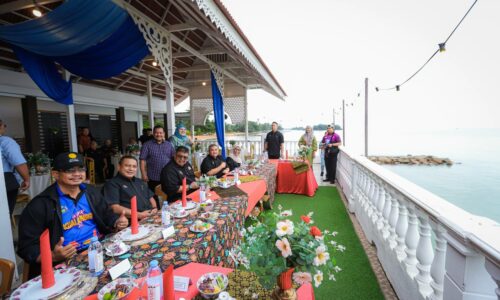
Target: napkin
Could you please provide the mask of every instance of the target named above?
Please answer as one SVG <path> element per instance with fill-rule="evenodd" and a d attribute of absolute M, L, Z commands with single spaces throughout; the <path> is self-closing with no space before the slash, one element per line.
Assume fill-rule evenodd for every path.
<path fill-rule="evenodd" d="M 175 300 L 174 291 L 174 278 L 173 273 L 174 267 L 173 269 L 173 264 L 170 264 L 166 271 L 163 274 L 163 284 L 164 292 L 163 290 L 164 300 Z"/>
<path fill-rule="evenodd" d="M 187 205 L 187 200 L 186 195 L 187 191 L 186 186 L 186 177 L 184 177 L 182 181 L 182 207 L 186 207 Z"/>
<path fill-rule="evenodd" d="M 55 283 L 54 272 L 52 266 L 52 255 L 50 242 L 50 238 L 48 228 L 40 235 L 40 243 L 41 265 L 42 288 L 45 289 L 52 287 Z"/>
<path fill-rule="evenodd" d="M 137 206 L 137 201 L 136 196 L 133 196 L 131 199 L 131 233 L 133 234 L 137 234 L 139 230 L 138 229 L 138 225 Z"/>

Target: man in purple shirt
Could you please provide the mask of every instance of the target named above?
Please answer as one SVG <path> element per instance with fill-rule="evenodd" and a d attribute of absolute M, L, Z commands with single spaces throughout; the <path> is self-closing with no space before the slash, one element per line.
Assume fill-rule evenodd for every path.
<path fill-rule="evenodd" d="M 333 125 L 328 125 L 326 134 L 321 141 L 325 148 L 325 152 L 326 178 L 323 182 L 329 182 L 335 185 L 337 159 L 339 151 L 339 147 L 341 144 L 341 140 L 339 135 L 335 133 Z"/>
<path fill-rule="evenodd" d="M 167 140 L 165 140 L 165 132 L 163 126 L 154 126 L 153 133 L 154 139 L 148 141 L 142 146 L 140 154 L 140 167 L 143 181 L 147 182 L 149 188 L 154 192 L 156 186 L 160 184 L 160 178 L 161 172 L 164 166 L 169 163 L 171 159 L 173 159 L 175 152 L 173 145 Z"/>

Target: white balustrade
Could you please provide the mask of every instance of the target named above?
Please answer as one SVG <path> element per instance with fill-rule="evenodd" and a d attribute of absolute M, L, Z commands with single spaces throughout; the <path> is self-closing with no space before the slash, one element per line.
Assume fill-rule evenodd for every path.
<path fill-rule="evenodd" d="M 396 251 L 398 259 L 401 262 L 406 256 L 404 251 L 406 247 L 405 243 L 405 239 L 407 231 L 408 225 L 408 212 L 405 201 L 398 197 L 399 210 L 399 214 L 398 219 L 396 226 L 396 232 L 397 236 L 396 241 L 397 242 Z"/>
<path fill-rule="evenodd" d="M 339 192 L 343 192 L 349 201 L 349 211 L 354 212 L 368 240 L 375 244 L 379 260 L 400 299 L 470 300 L 475 299 L 500 299 L 500 225 L 488 219 L 472 215 L 361 156 L 355 156 L 348 153 L 341 147 L 338 171 L 339 183 Z"/>
<path fill-rule="evenodd" d="M 404 260 L 404 265 L 407 272 L 412 279 L 419 273 L 416 267 L 417 264 L 416 251 L 418 244 L 420 238 L 418 228 L 418 217 L 417 217 L 414 204 L 409 204 L 408 207 L 409 214 L 408 227 L 405 239 L 405 243 L 406 247 L 405 249 L 406 257 Z"/>

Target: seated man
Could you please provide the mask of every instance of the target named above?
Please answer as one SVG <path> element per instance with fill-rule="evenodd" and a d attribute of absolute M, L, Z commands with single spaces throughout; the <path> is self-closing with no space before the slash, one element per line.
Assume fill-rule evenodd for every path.
<path fill-rule="evenodd" d="M 123 213 L 130 218 L 131 214 L 131 198 L 136 195 L 137 203 L 138 219 L 140 220 L 157 213 L 156 202 L 154 198 L 154 193 L 150 190 L 145 182 L 140 179 L 135 177 L 138 166 L 137 158 L 128 155 L 122 157 L 119 162 L 117 175 L 105 183 L 103 190 L 104 198 L 115 214 L 119 215 Z"/>
<path fill-rule="evenodd" d="M 228 173 L 229 169 L 221 155 L 219 155 L 219 150 L 217 145 L 211 144 L 209 147 L 209 152 L 207 157 L 205 157 L 201 165 L 201 173 L 210 176 L 215 176 L 219 178 Z"/>
<path fill-rule="evenodd" d="M 177 147 L 174 159 L 169 162 L 161 171 L 160 180 L 163 192 L 167 194 L 168 198 L 168 203 L 173 203 L 182 197 L 182 181 L 185 176 L 186 178 L 187 191 L 187 195 L 199 187 L 198 186 L 195 180 L 194 171 L 191 165 L 188 161 L 189 157 L 189 149 L 183 146 Z"/>
<path fill-rule="evenodd" d="M 113 213 L 96 188 L 82 184 L 85 179 L 84 159 L 81 155 L 73 152 L 59 154 L 55 159 L 52 174 L 56 181 L 31 201 L 24 210 L 21 216 L 19 226 L 19 240 L 18 255 L 29 264 L 29 279 L 41 274 L 39 239 L 44 230 L 49 229 L 53 261 L 56 264 L 65 260 L 88 247 L 94 231 L 100 236 L 116 230 L 122 230 L 128 226 L 128 220 L 124 215 L 118 216 Z"/>

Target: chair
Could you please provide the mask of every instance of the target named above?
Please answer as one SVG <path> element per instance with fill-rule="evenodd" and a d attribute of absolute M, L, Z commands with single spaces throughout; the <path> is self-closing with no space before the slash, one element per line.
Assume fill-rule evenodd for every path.
<path fill-rule="evenodd" d="M 165 201 L 167 201 L 168 197 L 162 190 L 161 185 L 157 185 L 155 188 L 155 194 L 159 199 L 161 204 L 162 203 Z"/>
<path fill-rule="evenodd" d="M 12 261 L 5 259 L 0 258 L 0 272 L 2 275 L 2 280 L 0 286 L 0 296 L 4 296 L 5 294 L 9 293 L 11 288 L 14 275 L 15 268 L 15 264 Z"/>

